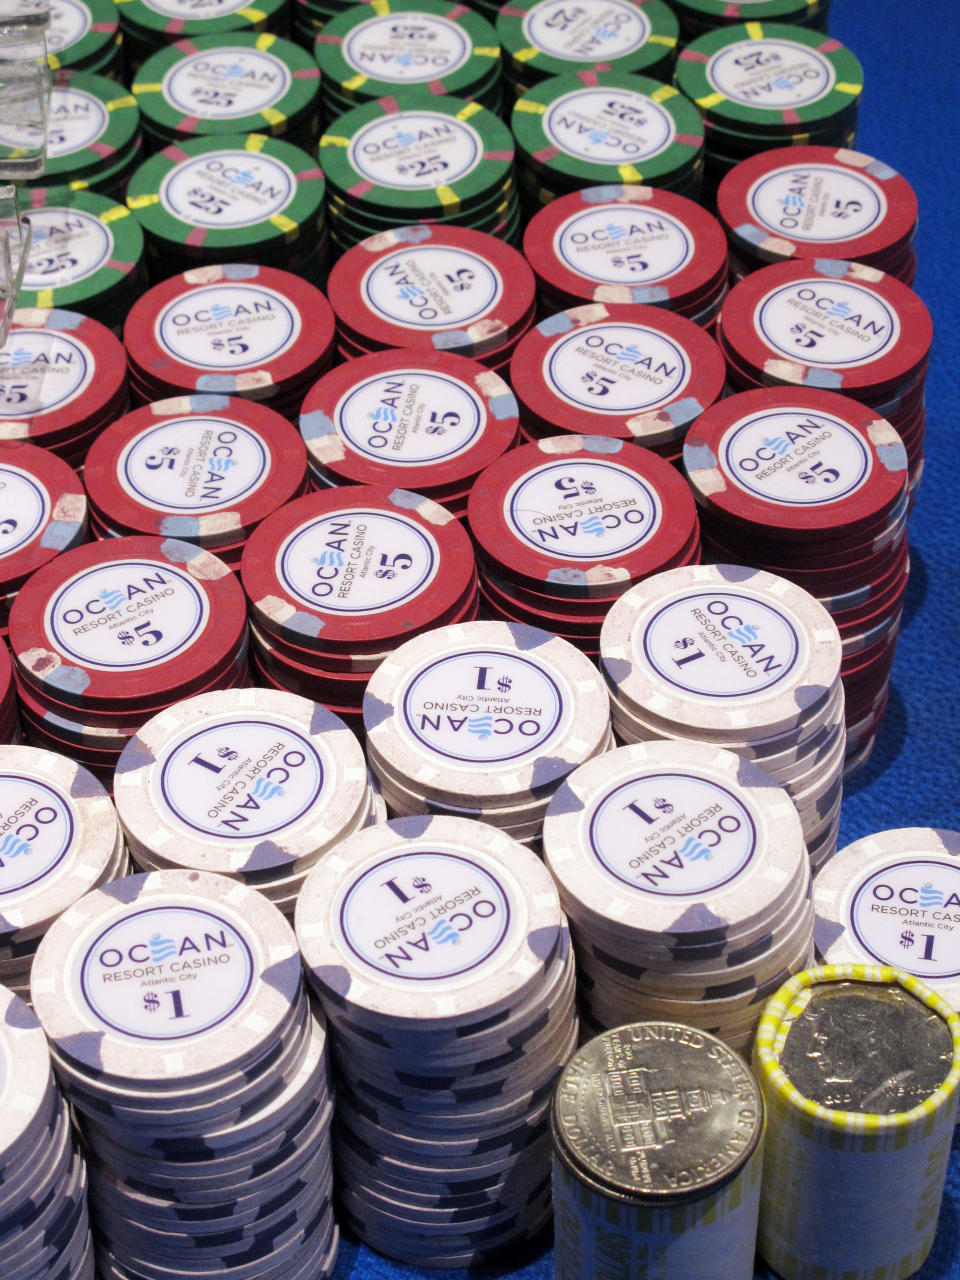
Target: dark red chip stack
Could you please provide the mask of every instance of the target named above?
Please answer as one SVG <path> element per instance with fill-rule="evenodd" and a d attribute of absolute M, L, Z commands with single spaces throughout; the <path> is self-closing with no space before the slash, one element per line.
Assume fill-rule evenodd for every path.
<path fill-rule="evenodd" d="M 536 275 L 541 317 L 591 301 L 607 304 L 647 304 L 673 311 L 705 327 L 714 323 L 728 287 L 728 246 L 723 229 L 712 215 L 688 197 L 642 185 L 589 187 L 557 198 L 531 218 L 524 235 L 523 251 Z"/>
<path fill-rule="evenodd" d="M 334 352 L 334 314 L 320 289 L 288 271 L 250 264 L 211 264 L 170 277 L 144 293 L 130 311 L 123 331 L 133 394 L 140 403 L 182 395 L 220 394 L 263 403 L 294 421 L 308 388 L 330 367 Z"/>
<path fill-rule="evenodd" d="M 730 382 L 742 390 L 762 386 L 801 386 L 844 393 L 861 402 L 894 427 L 908 455 L 911 499 L 923 473 L 925 424 L 924 387 L 932 338 L 932 322 L 925 304 L 910 288 L 874 267 L 839 261 L 788 262 L 762 268 L 743 279 L 730 292 L 717 325 L 717 336 L 728 362 Z"/>
<path fill-rule="evenodd" d="M 523 337 L 511 362 L 510 380 L 521 407 L 521 430 L 528 441 L 562 433 L 611 436 L 647 447 L 671 462 L 680 461 L 683 439 L 692 421 L 723 394 L 727 366 L 719 347 L 703 329 L 681 316 L 654 306 L 594 303 L 573 308 L 544 319 Z"/>
<path fill-rule="evenodd" d="M 880 160 L 853 150 L 819 146 L 776 147 L 745 159 L 725 174 L 717 194 L 717 213 L 730 242 L 731 276 L 737 280 L 765 265 L 786 261 L 845 260 L 872 266 L 911 286 L 918 266 L 914 247 L 919 209 L 915 193 L 905 178 Z"/>

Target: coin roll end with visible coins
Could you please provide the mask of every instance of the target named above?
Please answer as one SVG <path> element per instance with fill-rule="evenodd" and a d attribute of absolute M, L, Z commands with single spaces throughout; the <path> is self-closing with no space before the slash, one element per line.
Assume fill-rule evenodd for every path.
<path fill-rule="evenodd" d="M 960 1081 L 960 1019 L 950 1005 L 921 981 L 895 968 L 851 965 L 811 968 L 790 979 L 767 1004 L 757 1035 L 753 1062 L 767 1108 L 764 1174 L 760 1205 L 759 1252 L 785 1280 L 902 1280 L 920 1267 L 932 1247 L 954 1129 Z"/>
<path fill-rule="evenodd" d="M 700 1280 L 748 1280 L 752 1278 L 762 1162 L 764 1110 L 760 1088 L 743 1059 L 713 1035 L 676 1022 L 641 1022 L 609 1030 L 585 1044 L 567 1065 L 559 1082 L 552 1109 L 556 1280 L 591 1280 L 599 1274 L 610 1280 L 669 1280 L 694 1275 Z"/>

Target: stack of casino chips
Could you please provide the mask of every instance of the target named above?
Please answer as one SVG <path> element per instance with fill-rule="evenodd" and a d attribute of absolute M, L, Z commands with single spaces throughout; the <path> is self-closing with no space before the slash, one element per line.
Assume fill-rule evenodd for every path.
<path fill-rule="evenodd" d="M 0 1137 L 0 1175 L 4 1190 L 0 1221 L 0 1267 L 4 1275 L 24 1280 L 94 1280 L 95 1271 L 87 1204 L 87 1170 L 73 1131 L 69 1110 L 51 1071 L 51 1055 L 43 1029 L 29 1007 L 14 993 L 0 987 L 0 1055 L 6 1067 L 0 1079 L 0 1108 L 4 1119 Z"/>
<path fill-rule="evenodd" d="M 134 396 L 143 403 L 179 396 L 217 394 L 260 403 L 294 421 L 308 388 L 328 370 L 334 353 L 334 317 L 326 298 L 315 286 L 286 270 L 233 263 L 196 268 L 165 280 L 145 292 L 129 312 L 123 333 Z"/>
<path fill-rule="evenodd" d="M 924 389 L 932 339 L 932 320 L 924 303 L 910 288 L 875 267 L 855 262 L 805 259 L 764 267 L 741 280 L 729 293 L 717 325 L 717 336 L 728 362 L 729 378 L 733 387 L 794 386 L 828 388 L 856 399 L 894 427 L 907 452 L 911 499 L 923 473 L 925 424 Z"/>
<path fill-rule="evenodd" d="M 620 70 L 585 70 L 550 76 L 531 87 L 515 103 L 509 123 L 516 142 L 518 178 L 525 205 L 530 213 L 566 194 L 584 188 L 625 183 L 652 186 L 697 200 L 701 188 L 704 158 L 704 130 L 698 109 L 678 90 L 646 75 L 634 75 Z"/>
<path fill-rule="evenodd" d="M 339 354 L 347 359 L 388 348 L 405 348 L 415 351 L 443 350 L 478 361 L 503 373 L 521 337 L 532 324 L 535 313 L 535 284 L 533 272 L 519 252 L 493 235 L 464 227 L 432 224 L 402 227 L 372 237 L 347 250 L 333 266 L 326 290 L 336 316 Z"/>
<path fill-rule="evenodd" d="M 141 111 L 145 143 L 154 151 L 192 138 L 255 133 L 278 138 L 309 151 L 320 134 L 320 72 L 310 54 L 291 41 L 269 33 L 233 32 L 175 41 L 154 53 L 144 62 L 131 86 Z"/>
<path fill-rule="evenodd" d="M 435 814 L 480 820 L 500 828 L 522 843 L 538 848 L 548 800 L 569 771 L 611 747 L 609 700 L 595 666 L 570 643 L 543 629 L 512 623 L 482 620 L 436 628 L 402 644 L 373 672 L 363 705 L 368 761 L 389 810 L 396 816 Z"/>
<path fill-rule="evenodd" d="M 678 35 L 678 23 L 672 8 L 661 0 L 583 0 L 572 12 L 559 0 L 512 0 L 500 8 L 496 21 L 497 36 L 503 50 L 505 81 L 515 99 L 548 77 L 584 71 L 612 71 L 643 75 L 666 82 L 672 79 Z"/>
<path fill-rule="evenodd" d="M 799 818 L 789 795 L 760 767 L 707 743 L 654 741 L 620 748 L 574 770 L 550 802 L 543 829 L 543 859 L 556 880 L 574 939 L 581 1006 L 586 1027 L 597 1031 L 634 1022 L 663 1019 L 710 1031 L 738 1050 L 747 1050 L 768 996 L 811 960 L 814 917 L 810 898 L 811 870 Z"/>
<path fill-rule="evenodd" d="M 684 317 L 654 306 L 592 303 L 551 315 L 529 330 L 521 340 L 511 362 L 510 379 L 521 408 L 521 431 L 528 442 L 559 433 L 605 436 L 636 442 L 675 464 L 681 458 L 683 440 L 692 422 L 724 393 L 727 367 L 722 352 L 706 331 Z"/>
<path fill-rule="evenodd" d="M 98 1275 L 105 1280 L 155 1280 L 166 1273 L 194 1279 L 215 1274 L 329 1277 L 339 1244 L 332 1208 L 331 1117 L 326 1028 L 306 998 L 295 934 L 280 912 L 259 893 L 224 877 L 193 871 L 164 871 L 130 877 L 87 894 L 52 925 L 38 951 L 30 981 L 34 1005 L 50 1044 L 57 1076 L 76 1117 L 87 1153 Z"/>
<path fill-rule="evenodd" d="M 298 422 L 307 450 L 312 482 L 316 489 L 355 484 L 400 487 L 422 493 L 458 516 L 465 515 L 469 495 L 481 471 L 518 442 L 518 403 L 503 378 L 477 361 L 443 351 L 411 351 L 392 349 L 348 360 L 323 376 L 308 392 Z"/>
<path fill-rule="evenodd" d="M 510 132 L 493 110 L 459 96 L 435 94 L 423 86 L 357 106 L 329 121 L 320 143 L 320 161 L 327 184 L 328 213 L 334 246 L 342 250 L 406 224 L 435 223 L 445 227 L 466 227 L 512 242 L 518 237 L 521 220 L 514 177 L 514 147 Z"/>
<path fill-rule="evenodd" d="M 289 21 L 289 0 L 259 0 L 255 7 L 234 1 L 227 5 L 220 5 L 211 0 L 125 0 L 118 8 L 123 36 L 125 59 L 130 72 L 134 72 L 156 51 L 167 48 L 173 41 L 188 40 L 210 36 L 224 37 L 237 33 L 285 32 Z"/>
<path fill-rule="evenodd" d="M 833 617 L 842 641 L 841 676 L 845 690 L 846 770 L 851 771 L 867 759 L 887 704 L 889 682 L 909 574 L 907 531 L 908 491 L 907 454 L 895 430 L 871 410 L 848 397 L 809 388 L 763 388 L 728 397 L 698 418 L 684 446 L 684 465 L 700 509 L 706 547 L 712 559 L 753 565 L 792 580 L 814 596 Z"/>
<path fill-rule="evenodd" d="M 129 859 L 114 807 L 105 789 L 88 770 L 65 755 L 29 746 L 5 745 L 0 746 L 0 779 L 9 826 L 5 834 L 4 903 L 0 924 L 0 982 L 28 1002 L 31 967 L 39 944 L 51 925 L 86 893 L 129 873 Z"/>
<path fill-rule="evenodd" d="M 882 161 L 854 150 L 815 146 L 775 148 L 740 162 L 724 177 L 717 194 L 717 212 L 731 245 L 731 274 L 736 280 L 765 265 L 784 261 L 845 260 L 876 268 L 911 286 L 918 266 L 914 248 L 918 213 L 916 194 L 908 181 Z"/>
<path fill-rule="evenodd" d="M 495 30 L 475 9 L 441 0 L 378 0 L 374 3 L 353 4 L 326 23 L 315 39 L 314 54 L 322 72 L 324 108 L 327 119 L 332 121 L 357 106 L 393 96 L 403 97 L 426 86 L 433 95 L 450 95 L 481 104 L 498 114 L 502 104 L 500 48 Z"/>
<path fill-rule="evenodd" d="M 71 311 L 39 306 L 15 310 L 4 347 L 0 348 L 0 380 L 17 390 L 0 401 L 0 422 L 6 440 L 31 442 L 75 467 L 81 465 L 91 444 L 105 427 L 127 410 L 129 397 L 126 362 L 122 345 L 110 330 L 96 320 Z"/>
<path fill-rule="evenodd" d="M 463 1267 L 511 1259 L 522 1244 L 540 1240 L 551 1219 L 549 1111 L 557 1077 L 578 1043 L 572 949 L 555 884 L 537 856 L 491 826 L 461 818 L 412 818 L 380 824 L 339 844 L 309 876 L 297 906 L 296 929 L 307 972 L 327 1014 L 337 1074 L 336 1147 L 339 1220 L 380 1254 L 421 1267 Z"/>
<path fill-rule="evenodd" d="M 3 495 L 4 540 L 0 545 L 0 632 L 6 633 L 10 607 L 29 576 L 60 553 L 86 541 L 88 537 L 87 502 L 83 487 L 75 471 L 49 450 L 16 439 L 0 441 L 0 491 Z"/>
<path fill-rule="evenodd" d="M 773 22 L 810 27 L 819 31 L 827 31 L 830 0 L 669 0 L 679 22 L 682 43 L 686 44 L 719 27 L 725 27 L 746 22 Z"/>
<path fill-rule="evenodd" d="M 678 470 L 649 450 L 610 436 L 548 436 L 504 454 L 478 477 L 468 500 L 468 523 L 477 548 L 481 598 L 489 617 L 542 628 L 556 633 L 588 654 L 597 654 L 601 627 L 612 604 L 636 582 L 667 569 L 700 562 L 700 532 L 695 501 Z"/>
<path fill-rule="evenodd" d="M 97 538 L 108 539 L 140 534 L 180 538 L 215 554 L 221 562 L 236 570 L 248 537 L 261 521 L 306 490 L 306 455 L 298 433 L 286 419 L 262 405 L 227 396 L 197 395 L 149 403 L 116 420 L 100 435 L 87 456 L 83 477 L 90 503 L 91 530 Z"/>
<path fill-rule="evenodd" d="M 541 317 L 592 302 L 605 304 L 645 304 L 670 310 L 706 328 L 714 322 L 727 291 L 729 263 L 726 236 L 716 219 L 691 199 L 642 185 L 590 187 L 558 198 L 531 218 L 524 234 L 523 251 L 536 276 Z"/>
<path fill-rule="evenodd" d="M 258 890 L 290 918 L 307 874 L 337 843 L 386 814 L 369 780 L 362 747 L 340 719 L 320 704 L 274 689 L 218 690 L 179 702 L 149 720 L 128 743 L 118 763 L 114 784 L 117 809 L 134 863 L 142 871 L 185 869 L 225 875 Z"/>
<path fill-rule="evenodd" d="M 127 207 L 98 192 L 55 188 L 23 188 L 18 197 L 21 212 L 29 218 L 32 237 L 17 302 L 18 308 L 80 312 L 119 332 L 127 314 L 146 282 L 146 259 L 143 231 Z"/>
<path fill-rule="evenodd" d="M 135 98 L 113 80 L 86 72 L 61 69 L 53 78 L 47 115 L 46 138 L 46 158 L 43 176 L 28 183 L 31 188 L 89 188 L 116 201 L 122 201 L 129 175 L 139 162 L 142 148 L 139 110 Z M 6 143 L 9 125 L 5 123 L 0 142 Z"/>
<path fill-rule="evenodd" d="M 661 738 L 701 741 L 728 750 L 756 764 L 789 793 L 797 809 L 813 871 L 836 851 L 845 753 L 844 693 L 841 681 L 842 644 L 836 623 L 816 599 L 784 578 L 740 565 L 722 564 L 679 568 L 657 575 L 633 587 L 612 606 L 601 631 L 600 665 L 610 691 L 614 729 L 622 743 L 632 743 Z"/>
<path fill-rule="evenodd" d="M 279 267 L 313 283 L 321 283 L 328 268 L 323 174 L 313 156 L 288 142 L 257 133 L 231 134 L 195 139 L 163 149 L 134 171 L 128 188 L 127 203 L 143 227 L 150 275 L 155 282 L 199 266 L 237 262 Z"/>
<path fill-rule="evenodd" d="M 478 606 L 476 570 L 469 537 L 455 514 L 421 495 L 382 485 L 349 485 L 309 494 L 285 505 L 262 522 L 247 541 L 241 564 L 241 579 L 250 607 L 253 670 L 260 684 L 297 693 L 327 706 L 354 728 L 360 728 L 362 700 L 372 671 L 407 637 L 443 624 L 475 618 Z"/>
<path fill-rule="evenodd" d="M 694 39 L 678 56 L 675 81 L 680 90 L 701 108 L 704 114 L 706 162 L 704 178 L 706 193 L 712 196 L 724 175 L 743 159 L 770 148 L 795 144 L 850 148 L 855 142 L 859 101 L 863 83 L 863 68 L 854 54 L 839 42 L 811 28 L 787 23 L 750 20 L 712 30 Z"/>
<path fill-rule="evenodd" d="M 242 589 L 228 566 L 205 550 L 174 538 L 137 536 L 106 539 L 71 549 L 34 572 L 15 599 L 9 618 L 9 642 L 15 661 L 21 716 L 30 743 L 67 754 L 110 786 L 115 765 L 127 741 L 151 715 L 185 697 L 214 688 L 232 688 L 248 684 L 246 608 Z"/>

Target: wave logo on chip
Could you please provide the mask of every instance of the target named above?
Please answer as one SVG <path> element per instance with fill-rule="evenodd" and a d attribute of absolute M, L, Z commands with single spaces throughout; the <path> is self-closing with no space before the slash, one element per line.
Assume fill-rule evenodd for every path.
<path fill-rule="evenodd" d="M 99 594 L 99 598 L 110 612 L 119 609 L 127 597 L 123 591 L 118 588 L 112 588 L 106 587 L 101 590 Z"/>
<path fill-rule="evenodd" d="M 12 833 L 7 833 L 0 844 L 0 860 L 17 858 L 31 852 L 32 848 L 30 843 L 19 838 Z"/>
<path fill-rule="evenodd" d="M 154 962 L 159 963 L 178 953 L 178 947 L 172 938 L 163 937 L 157 932 L 148 941 L 150 957 Z"/>
<path fill-rule="evenodd" d="M 284 792 L 283 787 L 275 782 L 269 781 L 262 777 L 256 780 L 251 790 L 252 795 L 258 802 L 265 802 L 279 796 L 283 796 Z"/>
<path fill-rule="evenodd" d="M 443 944 L 459 945 L 461 941 L 461 936 L 457 931 L 446 919 L 442 919 L 435 924 L 429 931 L 430 936 L 436 943 Z"/>

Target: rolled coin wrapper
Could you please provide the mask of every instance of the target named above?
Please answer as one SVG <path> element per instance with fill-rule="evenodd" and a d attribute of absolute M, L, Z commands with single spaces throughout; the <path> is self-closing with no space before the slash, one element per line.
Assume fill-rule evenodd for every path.
<path fill-rule="evenodd" d="M 848 965 L 813 968 L 795 976 L 768 1002 L 755 1041 L 754 1068 L 763 1090 L 768 1115 L 758 1250 L 773 1269 L 788 1280 L 897 1280 L 919 1269 L 932 1246 L 946 1175 L 960 1084 L 960 1018 L 944 1000 L 918 979 L 889 967 Z"/>
<path fill-rule="evenodd" d="M 752 1279 L 762 1163 L 763 1103 L 757 1083 L 741 1058 L 713 1035 L 673 1022 L 644 1022 L 607 1031 L 582 1047 L 564 1070 L 552 1105 L 555 1280 L 637 1280 L 674 1280 L 681 1276 L 702 1280 L 748 1280 Z"/>

